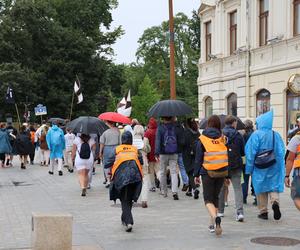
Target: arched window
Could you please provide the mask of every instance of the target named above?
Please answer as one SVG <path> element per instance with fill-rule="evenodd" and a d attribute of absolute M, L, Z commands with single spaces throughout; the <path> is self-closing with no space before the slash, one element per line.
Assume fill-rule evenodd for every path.
<path fill-rule="evenodd" d="M 269 91 L 265 89 L 263 89 L 257 93 L 256 100 L 256 110 L 257 116 L 258 116 L 264 113 L 269 111 L 270 109 L 270 101 L 271 95 Z"/>
<path fill-rule="evenodd" d="M 207 97 L 205 100 L 205 117 L 210 117 L 213 113 L 213 99 L 211 97 Z"/>
<path fill-rule="evenodd" d="M 229 95 L 227 99 L 227 111 L 228 115 L 238 116 L 237 115 L 237 95 L 234 93 L 233 93 Z"/>

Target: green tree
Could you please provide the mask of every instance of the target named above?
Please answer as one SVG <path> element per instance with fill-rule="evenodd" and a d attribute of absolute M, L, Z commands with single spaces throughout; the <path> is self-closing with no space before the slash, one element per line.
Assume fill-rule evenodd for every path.
<path fill-rule="evenodd" d="M 132 117 L 137 118 L 142 124 L 146 125 L 148 120 L 147 116 L 147 113 L 152 106 L 158 101 L 159 101 L 161 97 L 152 83 L 148 75 L 146 75 L 143 81 L 139 86 L 138 91 L 136 95 L 132 97 Z"/>

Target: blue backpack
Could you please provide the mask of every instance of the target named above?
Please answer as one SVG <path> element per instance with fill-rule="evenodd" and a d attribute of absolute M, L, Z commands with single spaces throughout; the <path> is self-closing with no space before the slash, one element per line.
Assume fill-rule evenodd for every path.
<path fill-rule="evenodd" d="M 177 137 L 175 131 L 175 126 L 168 126 L 164 125 L 165 131 L 163 135 L 163 140 L 164 152 L 167 154 L 174 154 L 178 152 L 177 139 Z"/>

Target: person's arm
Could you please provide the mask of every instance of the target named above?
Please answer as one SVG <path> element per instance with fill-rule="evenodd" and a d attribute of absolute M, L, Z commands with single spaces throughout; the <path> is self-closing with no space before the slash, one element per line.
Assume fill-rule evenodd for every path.
<path fill-rule="evenodd" d="M 290 187 L 291 186 L 290 183 L 290 179 L 289 177 L 292 170 L 294 161 L 296 157 L 296 153 L 294 153 L 290 151 L 287 158 L 286 165 L 286 170 L 285 183 L 286 187 Z"/>
<path fill-rule="evenodd" d="M 103 157 L 103 151 L 105 144 L 105 133 L 101 135 L 100 140 L 99 156 L 100 159 L 104 158 Z"/>
<path fill-rule="evenodd" d="M 160 127 L 158 127 L 156 132 L 155 147 L 155 157 L 158 158 L 161 151 L 161 136 Z"/>
<path fill-rule="evenodd" d="M 73 144 L 71 157 L 73 162 L 75 161 L 76 154 L 77 148 L 76 144 Z"/>
<path fill-rule="evenodd" d="M 240 150 L 240 154 L 242 157 L 245 156 L 245 142 L 243 136 L 239 134 L 239 140 Z"/>
<path fill-rule="evenodd" d="M 196 147 L 196 154 L 195 159 L 194 172 L 193 174 L 195 178 L 195 180 L 194 178 L 195 184 L 200 184 L 200 178 L 199 178 L 203 162 L 204 155 L 202 143 L 199 140 Z"/>
<path fill-rule="evenodd" d="M 245 173 L 251 175 L 253 171 L 254 167 L 255 158 L 258 152 L 259 148 L 259 138 L 256 132 L 254 132 L 249 138 L 245 147 L 246 160 L 246 164 Z"/>

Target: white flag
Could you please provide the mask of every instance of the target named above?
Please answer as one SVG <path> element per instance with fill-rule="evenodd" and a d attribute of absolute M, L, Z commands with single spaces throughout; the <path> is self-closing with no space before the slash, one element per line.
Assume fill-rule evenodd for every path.
<path fill-rule="evenodd" d="M 83 96 L 79 80 L 76 80 L 74 84 L 74 92 L 77 97 L 78 101 L 77 100 L 77 104 L 81 103 L 83 100 Z"/>

